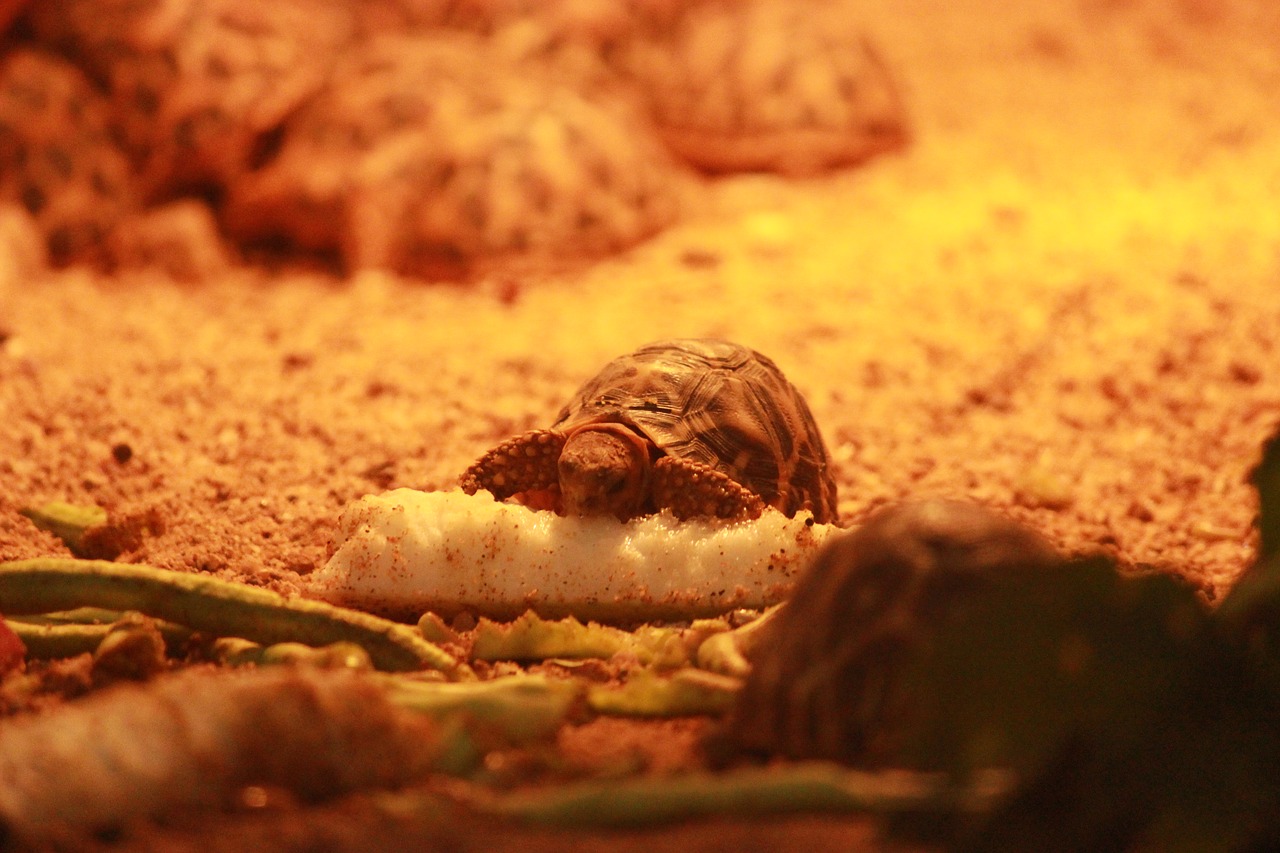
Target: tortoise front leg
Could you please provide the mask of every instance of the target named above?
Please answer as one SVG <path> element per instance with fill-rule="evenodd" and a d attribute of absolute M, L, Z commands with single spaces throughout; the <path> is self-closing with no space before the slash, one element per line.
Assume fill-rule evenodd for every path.
<path fill-rule="evenodd" d="M 702 462 L 665 456 L 654 463 L 651 482 L 653 498 L 657 509 L 667 508 L 678 518 L 682 520 L 698 517 L 743 520 L 758 518 L 763 510 L 764 504 L 760 497 L 725 474 Z"/>
<path fill-rule="evenodd" d="M 545 429 L 532 431 L 500 443 L 469 467 L 460 478 L 461 488 L 469 495 L 482 488 L 492 493 L 497 500 L 505 500 L 516 494 L 528 491 L 558 488 L 558 473 L 557 464 L 565 440 L 563 435 L 555 431 Z"/>

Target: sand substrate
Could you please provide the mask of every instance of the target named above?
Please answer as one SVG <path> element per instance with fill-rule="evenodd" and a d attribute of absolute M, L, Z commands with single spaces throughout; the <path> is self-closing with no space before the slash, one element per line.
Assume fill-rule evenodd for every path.
<path fill-rule="evenodd" d="M 85 270 L 0 280 L 0 560 L 65 552 L 17 512 L 50 499 L 102 505 L 124 526 L 122 559 L 216 574 L 290 591 L 325 561 L 341 508 L 364 494 L 396 488 L 445 489 L 487 447 L 518 431 L 548 424 L 567 395 L 609 358 L 648 341 L 671 336 L 725 336 L 770 354 L 807 397 L 837 463 L 842 523 L 855 526 L 871 509 L 906 496 L 969 497 L 1024 521 L 1069 553 L 1105 549 L 1129 567 L 1172 567 L 1217 596 L 1252 559 L 1255 501 L 1244 480 L 1280 410 L 1276 341 L 1280 317 L 1280 116 L 1273 97 L 1280 82 L 1280 15 L 1269 3 L 883 1 L 875 32 L 905 80 L 917 138 L 905 154 L 813 181 L 738 176 L 708 184 L 694 216 L 630 253 L 581 270 L 546 276 L 492 276 L 468 285 L 444 285 L 368 273 L 343 282 L 317 274 L 246 271 L 188 286 L 143 274 L 110 281 Z M 683 849 L 719 849 L 719 829 L 678 835 Z M 847 821 L 821 821 L 817 831 L 844 840 L 863 830 Z"/>

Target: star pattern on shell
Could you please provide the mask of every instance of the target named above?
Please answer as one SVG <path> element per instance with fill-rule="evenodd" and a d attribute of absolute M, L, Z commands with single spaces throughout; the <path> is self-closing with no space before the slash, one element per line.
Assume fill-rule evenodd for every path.
<path fill-rule="evenodd" d="M 789 516 L 805 510 L 820 524 L 836 521 L 836 487 L 825 444 L 804 398 L 769 358 L 745 346 L 714 339 L 685 339 L 656 342 L 613 360 L 578 389 L 549 428 L 535 430 L 501 442 L 469 467 L 460 479 L 465 492 L 490 491 L 498 500 L 515 499 L 530 505 L 579 514 L 613 514 L 623 519 L 666 509 L 679 518 L 751 519 L 771 505 Z M 590 470 L 598 453 L 607 458 L 606 471 L 579 475 L 577 463 L 565 464 L 578 445 Z M 591 449 L 581 437 L 600 435 L 602 451 Z"/>

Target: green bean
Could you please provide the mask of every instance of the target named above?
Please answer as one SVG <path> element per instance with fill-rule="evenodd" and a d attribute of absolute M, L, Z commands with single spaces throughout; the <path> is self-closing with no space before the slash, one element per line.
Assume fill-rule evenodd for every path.
<path fill-rule="evenodd" d="M 41 659 L 64 658 L 94 652 L 113 629 L 113 624 L 40 623 L 17 619 L 5 619 L 6 624 L 25 644 L 28 658 Z M 170 623 L 161 622 L 157 625 L 169 648 L 177 648 L 191 635 L 190 630 Z"/>
<path fill-rule="evenodd" d="M 12 621 L 17 621 L 30 624 L 63 625 L 69 624 L 84 625 L 108 625 L 119 620 L 123 615 L 121 611 L 89 607 L 83 607 L 70 610 L 60 611 L 38 614 L 10 614 L 8 618 Z"/>
<path fill-rule="evenodd" d="M 566 828 L 601 827 L 637 827 L 707 816 L 756 817 L 760 815 L 803 812 L 900 814 L 905 813 L 979 813 L 987 811 L 1008 791 L 1009 780 L 996 776 L 961 787 L 939 775 L 896 771 L 881 773 L 854 770 L 816 761 L 768 768 L 749 768 L 720 773 L 697 772 L 678 776 L 645 777 L 626 781 L 588 781 L 562 787 L 490 797 L 478 795 L 466 803 L 478 811 L 533 824 Z"/>
<path fill-rule="evenodd" d="M 259 665 L 299 665 L 327 669 L 369 670 L 373 668 L 368 653 L 362 646 L 349 642 L 342 642 L 316 647 L 290 641 L 265 646 L 242 638 L 224 637 L 214 641 L 211 647 L 213 660 L 232 666 Z"/>
<path fill-rule="evenodd" d="M 91 528 L 104 524 L 108 517 L 105 510 L 96 506 L 80 506 L 58 501 L 51 501 L 37 508 L 22 508 L 20 513 L 30 519 L 36 527 L 51 533 L 63 541 L 73 553 L 80 553 L 81 542 L 85 532 Z"/>
<path fill-rule="evenodd" d="M 375 666 L 383 670 L 400 671 L 432 667 L 461 678 L 470 672 L 441 649 L 423 639 L 414 628 L 367 614 L 315 601 L 281 595 L 277 593 L 200 574 L 169 571 L 141 565 L 61 558 L 37 558 L 0 563 L 0 612 L 7 614 L 32 614 L 89 606 L 135 611 L 219 636 L 237 636 L 265 644 L 294 641 L 317 647 L 341 641 L 355 642 L 367 649 Z"/>

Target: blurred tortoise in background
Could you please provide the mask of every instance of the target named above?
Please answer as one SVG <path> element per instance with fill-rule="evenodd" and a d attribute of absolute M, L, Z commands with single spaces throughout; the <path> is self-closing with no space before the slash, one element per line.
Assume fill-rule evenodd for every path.
<path fill-rule="evenodd" d="M 852 165 L 903 146 L 909 140 L 899 85 L 848 4 L 835 0 L 706 0 L 672 6 L 665 15 L 641 16 L 641 27 L 611 53 L 611 62 L 633 86 L 661 139 L 676 156 L 706 173 L 769 171 L 795 176 L 810 176 L 829 169 Z"/>
<path fill-rule="evenodd" d="M 917 724 L 921 697 L 914 695 L 905 674 L 913 661 L 935 653 L 935 637 L 976 599 L 1012 578 L 1063 564 L 1064 560 L 1039 534 L 979 506 L 958 501 L 928 500 L 887 507 L 871 516 L 859 530 L 832 540 L 800 579 L 793 594 L 753 636 L 748 654 L 752 669 L 724 726 L 707 741 L 709 756 L 719 764 L 738 756 L 833 760 L 861 766 L 879 766 L 895 758 L 902 738 Z"/>
<path fill-rule="evenodd" d="M 460 482 L 468 494 L 485 488 L 500 500 L 515 497 L 534 507 L 547 504 L 569 515 L 611 515 L 623 520 L 668 508 L 678 518 L 744 519 L 758 517 L 766 505 L 792 516 L 805 509 L 821 524 L 837 520 L 836 487 L 824 442 L 805 400 L 770 359 L 747 347 L 714 339 L 683 339 L 653 343 L 614 360 L 583 385 L 561 411 L 552 426 L 512 438 L 489 451 L 465 472 Z"/>
<path fill-rule="evenodd" d="M 45 240 L 48 259 L 59 266 L 78 261 L 100 262 L 104 253 L 104 239 L 115 223 L 138 208 L 128 160 L 112 137 L 109 104 L 83 72 L 59 56 L 42 50 L 11 48 L 0 59 L 0 198 L 28 212 Z"/>
<path fill-rule="evenodd" d="M 82 75 L 104 115 L 112 156 L 126 167 L 107 192 L 145 209 L 188 198 L 207 206 L 223 235 L 242 247 L 336 259 L 346 272 L 376 267 L 410 275 L 468 276 L 496 264 L 552 268 L 624 250 L 666 227 L 696 202 L 696 175 L 758 169 L 801 175 L 852 164 L 906 142 L 906 121 L 896 86 L 863 32 L 853 5 L 842 0 L 283 0 L 67 0 L 31 5 L 9 36 L 14 48 L 47 51 Z M 200 239 L 208 229 L 188 212 L 159 219 L 157 239 L 137 227 L 108 254 L 109 264 L 128 265 L 130 246 L 156 256 L 187 232 Z M 99 203 L 72 183 L 69 200 L 47 204 L 94 225 Z M 93 247 L 53 251 L 55 263 L 95 258 Z M 66 228 L 36 214 L 47 240 L 66 242 Z M 26 180 L 32 165 L 6 157 L 0 170 Z M 216 257 L 196 247 L 188 255 Z"/>
<path fill-rule="evenodd" d="M 677 164 L 631 113 L 596 102 L 539 74 L 522 74 L 502 63 L 480 63 L 486 43 L 469 33 L 453 33 L 447 36 L 380 35 L 337 63 L 334 84 L 321 91 L 293 117 L 272 160 L 230 187 L 222 213 L 231 234 L 250 244 L 280 238 L 311 251 L 337 253 L 345 269 L 384 268 L 407 274 L 458 276 L 497 261 L 551 266 L 572 247 L 575 257 L 596 258 L 625 249 L 667 226 L 676 218 L 685 181 Z"/>

